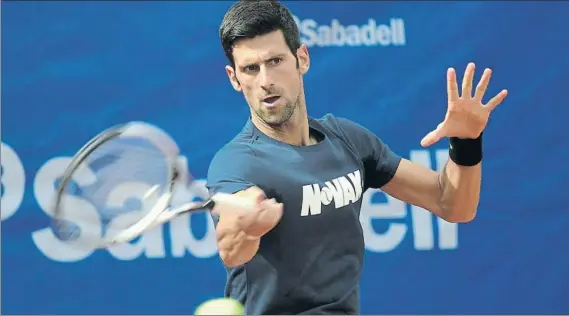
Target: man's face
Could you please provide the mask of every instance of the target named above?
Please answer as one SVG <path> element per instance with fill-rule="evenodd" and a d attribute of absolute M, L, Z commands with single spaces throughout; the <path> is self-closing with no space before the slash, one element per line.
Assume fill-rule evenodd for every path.
<path fill-rule="evenodd" d="M 302 76 L 308 69 L 308 54 L 305 44 L 296 51 L 299 59 L 298 65 L 295 57 L 291 52 L 287 45 L 282 32 L 278 30 L 268 34 L 249 39 L 244 39 L 237 42 L 233 49 L 235 68 L 227 66 L 226 70 L 234 88 L 243 93 L 254 115 L 267 124 L 273 126 L 280 126 L 289 120 L 299 105 L 303 93 L 302 82 Z"/>

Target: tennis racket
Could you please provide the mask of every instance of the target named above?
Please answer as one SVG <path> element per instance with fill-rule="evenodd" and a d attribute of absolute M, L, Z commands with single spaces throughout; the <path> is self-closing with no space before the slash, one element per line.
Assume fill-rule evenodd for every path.
<path fill-rule="evenodd" d="M 166 133 L 152 125 L 142 122 L 130 122 L 109 128 L 91 139 L 75 154 L 63 175 L 57 188 L 53 212 L 53 231 L 59 239 L 79 247 L 104 248 L 115 244 L 128 242 L 140 236 L 145 232 L 182 214 L 192 212 L 211 211 L 218 206 L 230 209 L 239 209 L 249 212 L 254 206 L 252 201 L 221 193 L 215 194 L 202 202 L 191 202 L 175 207 L 171 205 L 176 184 L 190 185 L 193 179 L 189 173 L 181 174 L 182 170 L 188 170 L 179 165 L 179 148 Z"/>

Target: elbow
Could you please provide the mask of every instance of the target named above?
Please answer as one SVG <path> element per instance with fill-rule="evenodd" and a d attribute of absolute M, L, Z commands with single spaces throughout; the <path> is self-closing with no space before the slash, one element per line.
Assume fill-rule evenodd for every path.
<path fill-rule="evenodd" d="M 251 260 L 254 256 L 256 252 L 250 251 L 246 251 L 238 252 L 237 249 L 221 250 L 220 248 L 219 253 L 220 258 L 224 265 L 230 268 L 234 268 L 245 264 Z"/>
<path fill-rule="evenodd" d="M 471 206 L 467 206 L 455 204 L 451 206 L 442 208 L 440 217 L 444 220 L 450 223 L 468 223 L 472 221 L 476 218 L 477 212 L 477 205 Z"/>
<path fill-rule="evenodd" d="M 253 258 L 242 258 L 244 257 L 239 258 L 238 256 L 234 255 L 231 254 L 231 251 L 226 251 L 220 250 L 219 252 L 220 258 L 223 263 L 226 267 L 233 268 L 240 266 L 246 263 L 250 260 Z"/>
<path fill-rule="evenodd" d="M 478 201 L 475 203 L 462 203 L 459 201 L 455 201 L 452 203 L 441 203 L 440 210 L 439 214 L 442 219 L 450 223 L 456 223 L 456 224 L 472 222 L 476 217 L 478 206 Z"/>
<path fill-rule="evenodd" d="M 450 223 L 468 223 L 474 220 L 476 216 L 475 212 L 472 214 L 468 213 L 470 214 L 452 215 L 447 215 L 442 217 L 442 219 Z"/>

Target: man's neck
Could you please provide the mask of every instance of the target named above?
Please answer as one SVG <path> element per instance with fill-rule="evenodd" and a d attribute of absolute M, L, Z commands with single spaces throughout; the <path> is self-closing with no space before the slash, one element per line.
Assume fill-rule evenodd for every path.
<path fill-rule="evenodd" d="M 279 126 L 271 126 L 254 116 L 252 117 L 252 121 L 259 130 L 268 136 L 279 141 L 297 146 L 306 146 L 315 144 L 317 142 L 310 137 L 309 129 L 308 116 L 305 108 L 297 108 L 295 112 L 287 122 Z"/>

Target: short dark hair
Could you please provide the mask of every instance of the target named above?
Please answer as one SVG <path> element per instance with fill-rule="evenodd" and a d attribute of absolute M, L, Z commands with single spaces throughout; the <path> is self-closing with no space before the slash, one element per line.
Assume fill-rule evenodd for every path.
<path fill-rule="evenodd" d="M 242 0 L 234 4 L 226 13 L 220 27 L 219 34 L 222 46 L 226 56 L 232 66 L 234 66 L 233 49 L 235 42 L 241 39 L 254 37 L 267 34 L 277 30 L 281 30 L 288 47 L 296 59 L 296 51 L 300 47 L 301 43 L 298 27 L 290 11 L 284 6 L 277 1 L 273 0 L 253 1 L 244 1 Z"/>

